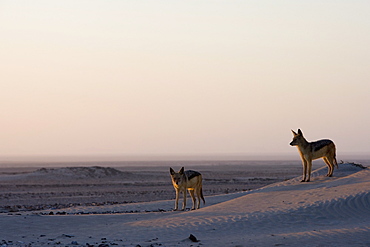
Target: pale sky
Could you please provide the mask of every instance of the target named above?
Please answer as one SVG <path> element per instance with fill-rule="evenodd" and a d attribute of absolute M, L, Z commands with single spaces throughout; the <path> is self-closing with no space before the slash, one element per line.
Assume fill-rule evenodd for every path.
<path fill-rule="evenodd" d="M 74 1 L 0 1 L 0 156 L 45 155 L 125 155 L 262 154 L 297 154 L 297 149 L 288 145 L 292 138 L 291 129 L 301 129 L 309 141 L 328 138 L 336 143 L 338 156 L 345 153 L 369 153 L 370 149 L 370 14 L 370 1 L 262 0 L 257 1 L 239 0 L 134 1 L 102 0 Z"/>

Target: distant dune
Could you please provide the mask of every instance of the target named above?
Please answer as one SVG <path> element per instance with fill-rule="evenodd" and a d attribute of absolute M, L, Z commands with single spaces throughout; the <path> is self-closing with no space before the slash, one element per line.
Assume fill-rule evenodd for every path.
<path fill-rule="evenodd" d="M 128 175 L 131 173 L 120 171 L 114 168 L 108 167 L 92 166 L 94 167 L 74 167 L 52 168 L 42 168 L 30 174 L 34 175 L 38 175 L 45 176 L 49 178 L 55 179 L 63 177 L 76 178 L 99 178 L 114 177 Z"/>

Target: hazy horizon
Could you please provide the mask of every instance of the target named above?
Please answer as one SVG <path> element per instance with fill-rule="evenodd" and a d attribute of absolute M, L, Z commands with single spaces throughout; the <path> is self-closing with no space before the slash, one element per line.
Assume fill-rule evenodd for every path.
<path fill-rule="evenodd" d="M 370 99 L 370 36 L 369 1 L 229 1 L 104 1 L 100 0 L 82 1 L 22 1 L 0 1 L 1 61 L 0 108 L 0 157 L 124 156 L 130 154 L 137 156 L 186 156 L 210 154 L 215 155 L 252 155 L 281 154 L 299 158 L 296 148 L 288 145 L 292 138 L 291 130 L 301 128 L 308 141 L 329 138 L 335 142 L 338 156 L 355 153 L 366 154 L 370 151 L 369 113 Z"/>
<path fill-rule="evenodd" d="M 138 155 L 71 155 L 55 156 L 51 155 L 47 156 L 39 156 L 35 155 L 31 156 L 0 156 L 0 164 L 16 162 L 16 163 L 31 162 L 98 162 L 131 162 L 141 161 L 146 162 L 155 161 L 275 161 L 292 161 L 296 160 L 300 164 L 301 160 L 298 153 L 288 153 L 284 154 L 209 154 L 187 155 L 176 154 L 168 155 L 159 154 L 155 155 L 136 154 Z M 338 157 L 338 162 L 342 161 L 347 162 L 366 161 L 370 161 L 370 155 L 367 153 L 343 153 Z M 321 162 L 325 165 L 321 159 L 318 161 Z"/>

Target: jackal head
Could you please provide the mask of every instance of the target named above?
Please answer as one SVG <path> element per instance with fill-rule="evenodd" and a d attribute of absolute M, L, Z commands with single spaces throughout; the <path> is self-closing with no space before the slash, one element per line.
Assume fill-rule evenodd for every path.
<path fill-rule="evenodd" d="M 300 142 L 304 140 L 303 134 L 301 130 L 299 128 L 298 130 L 298 134 L 292 130 L 291 130 L 293 134 L 293 139 L 290 143 L 291 146 L 295 146 L 299 145 Z"/>
<path fill-rule="evenodd" d="M 178 185 L 182 184 L 185 180 L 186 178 L 184 172 L 184 167 L 181 168 L 179 172 L 175 172 L 170 166 L 170 173 L 172 181 L 174 184 Z"/>

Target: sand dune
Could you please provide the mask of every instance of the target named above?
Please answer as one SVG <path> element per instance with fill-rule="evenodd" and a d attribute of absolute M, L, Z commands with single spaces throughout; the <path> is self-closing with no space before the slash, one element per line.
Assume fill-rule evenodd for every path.
<path fill-rule="evenodd" d="M 215 229 L 213 234 L 207 234 L 207 241 L 228 246 L 235 244 L 246 245 L 257 244 L 264 238 L 264 243 L 274 244 L 278 238 L 280 243 L 294 245 L 296 238 L 312 239 L 320 236 L 323 238 L 317 244 L 338 246 L 339 245 L 348 246 L 357 243 L 361 246 L 366 243 L 370 245 L 370 182 L 369 177 L 370 171 L 348 165 L 341 165 L 341 169 L 337 172 L 335 178 L 327 178 L 323 176 L 327 168 L 320 169 L 315 172 L 313 183 L 299 183 L 299 178 L 265 187 L 261 189 L 253 191 L 242 197 L 204 208 L 198 211 L 190 212 L 159 219 L 135 222 L 130 225 L 135 226 L 160 226 L 165 229 L 186 229 L 190 232 L 195 232 L 207 229 Z M 356 238 L 342 239 L 347 236 L 353 236 L 357 234 Z M 306 244 L 311 247 L 311 241 Z"/>
<path fill-rule="evenodd" d="M 34 246 L 61 245 L 87 246 L 91 245 L 144 246 L 370 246 L 370 169 L 364 169 L 348 164 L 340 164 L 340 168 L 336 170 L 332 178 L 325 177 L 326 166 L 314 171 L 311 183 L 300 183 L 298 177 L 290 180 L 269 185 L 259 189 L 219 196 L 206 197 L 206 206 L 198 210 L 182 212 L 172 212 L 173 200 L 96 207 L 78 207 L 66 209 L 66 215 L 43 215 L 42 212 L 14 215 L 0 214 L 0 221 L 3 226 L 0 230 L 0 236 L 8 243 L 21 246 L 30 243 Z M 188 238 L 192 234 L 200 242 L 193 242 Z M 95 210 L 95 214 L 88 214 Z M 126 212 L 112 214 L 112 212 Z"/>

